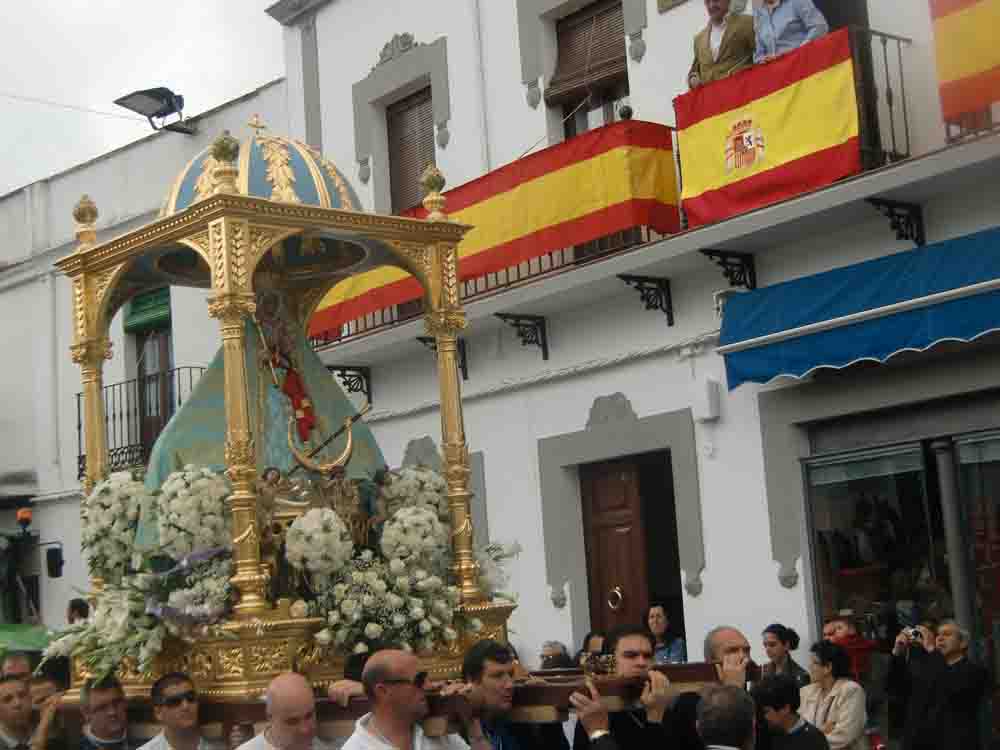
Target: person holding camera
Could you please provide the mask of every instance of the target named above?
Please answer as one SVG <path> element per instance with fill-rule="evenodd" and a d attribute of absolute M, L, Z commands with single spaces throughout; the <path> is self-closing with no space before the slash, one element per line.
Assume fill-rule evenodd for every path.
<path fill-rule="evenodd" d="M 890 690 L 908 698 L 904 731 L 903 750 L 927 750 L 944 747 L 965 748 L 982 747 L 979 724 L 979 709 L 988 691 L 989 681 L 987 670 L 968 659 L 970 633 L 953 621 L 942 622 L 933 643 L 919 628 L 904 629 L 895 641 L 889 675 Z"/>

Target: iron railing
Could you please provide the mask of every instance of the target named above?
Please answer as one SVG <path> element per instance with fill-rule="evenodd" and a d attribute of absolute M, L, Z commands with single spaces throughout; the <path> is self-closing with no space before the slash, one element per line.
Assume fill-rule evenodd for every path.
<path fill-rule="evenodd" d="M 105 386 L 103 392 L 108 453 L 109 471 L 117 471 L 145 465 L 153 445 L 160 432 L 179 407 L 190 395 L 204 371 L 205 367 L 182 367 Z M 82 479 L 86 468 L 82 393 L 77 393 L 78 477 Z"/>
<path fill-rule="evenodd" d="M 903 49 L 912 45 L 911 39 L 867 28 L 851 27 L 851 44 L 855 70 L 855 81 L 860 120 L 859 124 L 863 167 L 873 169 L 911 156 L 910 126 Z"/>

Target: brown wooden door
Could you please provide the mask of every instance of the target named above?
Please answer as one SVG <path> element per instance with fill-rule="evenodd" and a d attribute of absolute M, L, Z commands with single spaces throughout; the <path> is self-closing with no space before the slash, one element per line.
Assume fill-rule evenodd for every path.
<path fill-rule="evenodd" d="M 172 356 L 171 335 L 170 328 L 148 331 L 141 342 L 137 367 L 137 382 L 139 401 L 141 440 L 144 461 L 148 457 L 149 452 L 173 411 L 173 385 L 171 377 Z"/>
<path fill-rule="evenodd" d="M 629 458 L 580 466 L 580 473 L 585 541 L 589 585 L 591 628 L 607 631 L 620 625 L 641 623 L 648 602 L 646 539 L 643 526 L 639 488 L 639 466 Z"/>

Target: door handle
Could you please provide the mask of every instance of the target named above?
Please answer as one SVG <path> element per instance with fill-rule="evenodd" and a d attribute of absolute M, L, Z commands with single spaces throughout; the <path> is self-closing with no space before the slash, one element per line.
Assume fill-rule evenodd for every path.
<path fill-rule="evenodd" d="M 616 586 L 610 590 L 607 601 L 609 608 L 614 611 L 619 610 L 625 598 L 624 593 L 620 586 Z"/>

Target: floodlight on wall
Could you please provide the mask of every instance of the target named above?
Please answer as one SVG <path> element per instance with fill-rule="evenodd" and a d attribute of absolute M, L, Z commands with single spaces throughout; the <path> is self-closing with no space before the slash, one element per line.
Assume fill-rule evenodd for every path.
<path fill-rule="evenodd" d="M 184 121 L 183 112 L 184 100 L 183 96 L 176 94 L 166 87 L 157 87 L 149 89 L 136 91 L 113 101 L 115 104 L 146 117 L 154 130 L 165 129 L 171 131 L 192 135 L 196 132 L 194 126 Z M 172 115 L 177 115 L 178 119 L 168 123 L 165 120 Z"/>

